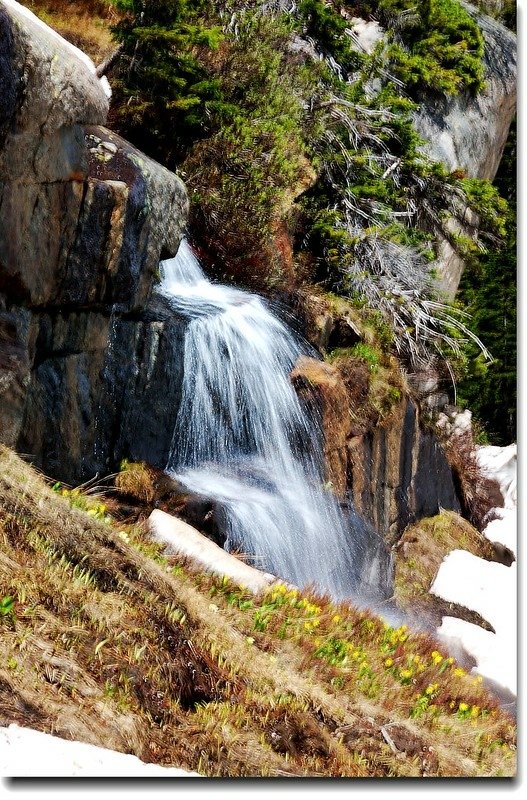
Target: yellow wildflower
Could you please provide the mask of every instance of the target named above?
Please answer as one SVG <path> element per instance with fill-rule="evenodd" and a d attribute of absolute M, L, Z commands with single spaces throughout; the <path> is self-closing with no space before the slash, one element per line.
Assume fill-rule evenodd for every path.
<path fill-rule="evenodd" d="M 332 620 L 335 624 L 336 623 L 340 622 L 342 618 L 341 617 L 341 616 L 337 614 L 333 616 Z"/>
<path fill-rule="evenodd" d="M 405 680 L 411 678 L 413 674 L 412 670 L 408 669 L 403 669 L 405 670 L 401 670 L 400 675 L 401 678 Z"/>
<path fill-rule="evenodd" d="M 466 673 L 463 669 L 458 667 L 459 668 L 454 669 L 453 674 L 457 677 L 462 677 L 467 674 Z"/>
<path fill-rule="evenodd" d="M 387 658 L 384 662 L 384 663 L 386 667 L 390 667 L 392 666 L 394 662 L 392 658 Z"/>
<path fill-rule="evenodd" d="M 467 703 L 463 702 L 460 702 L 458 707 L 459 709 L 459 711 L 464 712 L 468 711 L 469 707 Z"/>
<path fill-rule="evenodd" d="M 473 705 L 471 709 L 471 715 L 472 717 L 476 717 L 478 716 L 480 711 L 480 707 L 476 705 Z"/>

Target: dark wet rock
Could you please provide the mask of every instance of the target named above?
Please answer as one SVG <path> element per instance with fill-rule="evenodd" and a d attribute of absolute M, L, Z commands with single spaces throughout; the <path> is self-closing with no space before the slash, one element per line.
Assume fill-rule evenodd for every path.
<path fill-rule="evenodd" d="M 27 310 L 3 311 L 0 304 L 0 441 L 12 446 L 16 443 L 21 427 L 26 398 L 27 387 L 30 379 L 31 362 L 30 357 L 31 315 Z"/>
<path fill-rule="evenodd" d="M 173 330 L 180 324 L 159 296 L 149 303 L 158 277 L 160 259 L 176 254 L 189 208 L 182 180 L 103 127 L 109 102 L 93 70 L 52 30 L 11 7 L 0 10 L 0 76 L 2 88 L 0 115 L 0 440 L 28 455 L 44 472 L 73 483 L 113 469 L 122 457 L 144 458 L 164 467 L 171 436 L 159 437 L 159 430 L 171 431 L 177 406 L 180 335 Z"/>
<path fill-rule="evenodd" d="M 451 469 L 447 461 L 444 451 L 435 434 L 423 425 L 418 407 L 411 398 L 404 398 L 389 419 L 362 435 L 353 437 L 347 443 L 348 463 L 348 490 L 357 510 L 391 543 L 395 542 L 408 524 L 422 517 L 437 514 L 440 508 L 460 511 L 460 504 L 455 488 Z"/>

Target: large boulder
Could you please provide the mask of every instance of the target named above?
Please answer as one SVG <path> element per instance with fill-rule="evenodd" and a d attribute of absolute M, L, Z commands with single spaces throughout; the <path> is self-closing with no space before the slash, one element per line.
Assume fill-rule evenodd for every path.
<path fill-rule="evenodd" d="M 476 20 L 484 39 L 484 88 L 476 94 L 467 92 L 451 97 L 437 96 L 430 102 L 423 102 L 415 116 L 415 126 L 426 142 L 423 149 L 435 160 L 441 161 L 449 170 L 463 169 L 469 177 L 493 179 L 498 168 L 511 124 L 516 112 L 517 90 L 517 51 L 515 34 L 496 20 L 479 12 L 472 6 L 464 5 Z"/>
<path fill-rule="evenodd" d="M 2 36 L 0 59 L 3 98 L 0 118 L 0 288 L 11 301 L 34 307 L 80 306 L 118 303 L 123 310 L 140 309 L 149 297 L 161 256 L 176 254 L 187 209 L 186 192 L 179 178 L 104 128 L 95 127 L 105 122 L 109 103 L 103 87 L 81 53 L 17 3 L 0 3 L 0 25 Z"/>
<path fill-rule="evenodd" d="M 473 6 L 463 3 L 467 11 L 475 18 L 484 38 L 484 88 L 477 93 L 466 91 L 452 97 L 433 92 L 422 95 L 418 109 L 413 116 L 416 129 L 424 141 L 422 150 L 432 159 L 443 163 L 449 171 L 462 170 L 468 177 L 492 180 L 496 174 L 511 125 L 516 113 L 517 91 L 517 46 L 515 34 L 495 19 L 481 12 Z M 470 235 L 471 230 L 465 230 L 460 224 L 451 222 L 449 234 L 440 241 L 438 259 L 441 289 L 450 299 L 455 296 L 465 264 L 448 239 L 460 234 Z M 351 36 L 359 50 L 369 52 L 383 38 L 384 30 L 377 22 L 352 19 L 350 25 Z"/>
<path fill-rule="evenodd" d="M 0 301 L 0 440 L 31 456 L 43 470 L 74 482 L 109 468 L 125 454 L 128 443 L 163 467 L 164 452 L 150 452 L 153 422 L 144 404 L 140 413 L 139 395 L 144 394 L 156 416 L 169 427 L 173 415 L 165 384 L 154 385 L 166 377 L 162 362 L 175 347 L 171 331 L 163 338 L 167 313 L 159 315 L 150 301 L 159 273 L 159 261 L 176 254 L 188 212 L 186 189 L 179 178 L 104 127 L 108 109 L 108 96 L 89 59 L 16 2 L 0 0 Z"/>

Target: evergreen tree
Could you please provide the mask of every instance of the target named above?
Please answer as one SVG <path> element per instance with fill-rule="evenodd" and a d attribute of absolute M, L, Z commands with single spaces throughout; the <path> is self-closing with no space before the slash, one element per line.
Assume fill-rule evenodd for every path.
<path fill-rule="evenodd" d="M 114 37 L 124 46 L 115 88 L 116 97 L 113 104 L 119 129 L 143 149 L 171 166 L 181 158 L 189 144 L 207 134 L 207 104 L 219 99 L 219 83 L 207 66 L 207 55 L 218 47 L 221 37 L 219 28 L 208 23 L 207 9 L 211 4 L 201 0 L 111 0 L 123 16 L 113 29 Z"/>
<path fill-rule="evenodd" d="M 517 294 L 516 209 L 516 130 L 513 125 L 495 183 L 501 195 L 507 199 L 509 206 L 505 247 L 481 257 L 478 265 L 467 270 L 461 284 L 461 295 L 472 317 L 471 327 L 489 349 L 495 360 L 487 366 L 476 351 L 472 351 L 466 378 L 460 383 L 459 392 L 461 402 L 470 408 L 483 426 L 491 441 L 496 444 L 507 444 L 516 439 L 517 403 L 516 369 L 517 349 L 517 323 L 516 316 Z"/>

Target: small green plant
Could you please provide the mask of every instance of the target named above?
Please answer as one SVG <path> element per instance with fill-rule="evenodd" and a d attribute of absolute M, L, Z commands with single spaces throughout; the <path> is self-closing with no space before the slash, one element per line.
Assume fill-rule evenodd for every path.
<path fill-rule="evenodd" d="M 14 621 L 15 615 L 14 608 L 15 610 L 15 603 L 14 598 L 10 595 L 4 595 L 0 600 L 0 618 L 6 619 L 10 621 Z"/>
<path fill-rule="evenodd" d="M 362 360 L 367 364 L 372 372 L 376 372 L 378 370 L 380 363 L 380 353 L 375 349 L 366 343 L 360 342 L 353 347 L 352 352 L 353 356 Z"/>
<path fill-rule="evenodd" d="M 484 47 L 484 40 L 477 23 L 457 0 L 428 0 L 419 4 L 412 0 L 380 0 L 379 7 L 383 20 L 394 32 L 392 45 L 389 55 L 394 74 L 411 89 L 431 88 L 449 95 L 455 95 L 464 90 L 480 91 L 484 87 L 482 58 Z"/>

